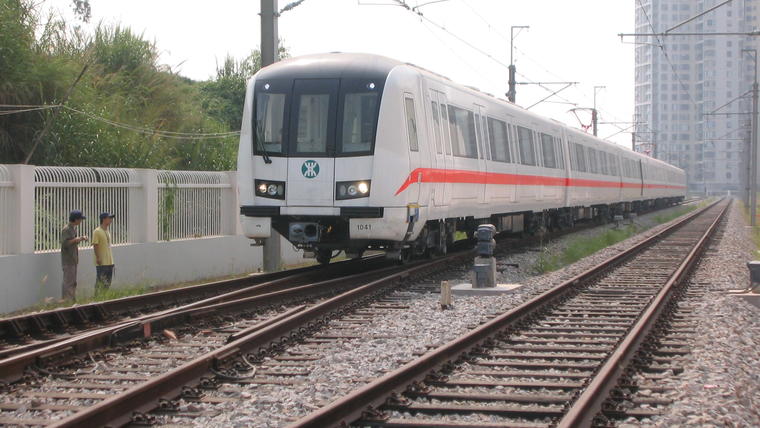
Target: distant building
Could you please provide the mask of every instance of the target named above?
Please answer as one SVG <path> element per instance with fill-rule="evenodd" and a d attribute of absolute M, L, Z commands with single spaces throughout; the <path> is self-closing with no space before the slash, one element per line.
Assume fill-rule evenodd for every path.
<path fill-rule="evenodd" d="M 637 37 L 635 55 L 635 133 L 636 149 L 683 168 L 687 171 L 690 192 L 698 192 L 743 194 L 746 188 L 751 116 L 751 92 L 754 73 L 754 63 L 751 56 L 741 50 L 760 48 L 760 41 L 746 36 L 669 36 L 665 37 Z M 636 4 L 636 33 L 663 32 L 718 4 L 723 0 L 634 0 Z M 758 30 L 758 7 L 760 0 L 735 0 L 672 32 L 728 33 Z"/>

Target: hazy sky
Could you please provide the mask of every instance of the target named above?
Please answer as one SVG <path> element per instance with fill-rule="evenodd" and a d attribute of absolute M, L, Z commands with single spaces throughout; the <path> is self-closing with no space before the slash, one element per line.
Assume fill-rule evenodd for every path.
<path fill-rule="evenodd" d="M 574 106 L 555 102 L 571 101 L 581 107 L 592 107 L 594 85 L 606 86 L 597 96 L 602 121 L 630 121 L 633 110 L 633 82 L 634 70 L 633 45 L 622 43 L 616 33 L 633 31 L 635 2 L 627 0 L 451 0 L 425 6 L 420 9 L 432 23 L 400 7 L 364 4 L 393 4 L 392 0 L 306 0 L 303 4 L 281 15 L 279 22 L 280 38 L 293 56 L 334 51 L 375 53 L 412 63 L 503 98 L 507 88 L 507 68 L 502 64 L 509 64 L 509 34 L 511 25 L 529 25 L 530 29 L 519 34 L 515 44 L 515 59 L 522 81 L 576 81 L 580 83 L 552 99 L 555 103 L 542 103 L 531 110 L 577 127 L 579 122 L 568 110 Z M 92 0 L 92 26 L 99 22 L 123 24 L 155 40 L 161 52 L 161 60 L 182 74 L 195 79 L 207 79 L 227 54 L 241 58 L 260 45 L 259 0 L 128 0 Z M 526 108 L 550 93 L 535 85 L 519 85 L 516 103 Z M 49 0 L 48 5 L 58 13 L 70 18 L 70 0 Z M 620 130 L 612 125 L 600 125 L 600 137 L 607 137 Z M 621 133 L 611 139 L 630 148 L 630 133 Z M 451 32 L 494 58 L 489 57 L 460 41 Z M 431 0 L 406 0 L 409 5 L 425 4 Z M 579 112 L 585 124 L 590 123 L 590 113 Z M 281 8 L 292 0 L 279 0 Z"/>

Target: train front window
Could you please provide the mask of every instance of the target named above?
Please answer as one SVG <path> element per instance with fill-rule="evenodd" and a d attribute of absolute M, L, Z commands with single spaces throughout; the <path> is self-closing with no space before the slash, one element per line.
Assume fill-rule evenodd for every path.
<path fill-rule="evenodd" d="M 308 154 L 315 153 L 325 153 L 327 149 L 327 137 L 330 94 L 304 94 L 299 97 L 297 137 L 296 140 L 296 152 Z"/>
<path fill-rule="evenodd" d="M 273 93 L 263 93 L 257 95 L 254 129 L 255 146 L 256 152 L 260 152 L 263 146 L 263 150 L 270 154 L 281 154 L 283 151 L 283 136 L 286 95 Z"/>
<path fill-rule="evenodd" d="M 340 154 L 347 154 L 370 153 L 375 138 L 379 96 L 377 92 L 364 92 L 360 93 L 348 93 L 344 94 L 342 125 L 342 134 L 339 148 Z"/>

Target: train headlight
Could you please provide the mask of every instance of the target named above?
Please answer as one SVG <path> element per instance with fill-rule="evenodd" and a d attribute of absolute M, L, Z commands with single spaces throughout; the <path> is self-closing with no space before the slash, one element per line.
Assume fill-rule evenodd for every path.
<path fill-rule="evenodd" d="M 370 180 L 361 180 L 359 181 L 337 182 L 336 185 L 336 200 L 354 199 L 357 198 L 368 197 L 370 193 Z"/>
<path fill-rule="evenodd" d="M 255 180 L 256 197 L 257 196 L 275 199 L 285 199 L 285 183 L 280 181 L 266 180 Z"/>

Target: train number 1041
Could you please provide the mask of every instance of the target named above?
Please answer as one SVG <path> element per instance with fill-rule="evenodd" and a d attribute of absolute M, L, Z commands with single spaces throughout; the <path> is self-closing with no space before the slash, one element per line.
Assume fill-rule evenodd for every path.
<path fill-rule="evenodd" d="M 357 224 L 356 226 L 358 231 L 371 231 L 372 229 L 372 225 L 370 224 Z"/>

